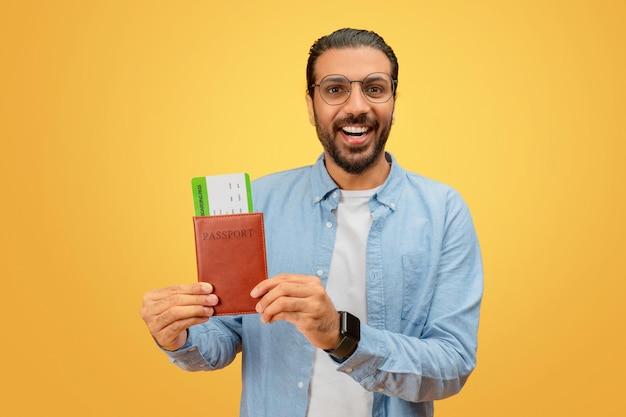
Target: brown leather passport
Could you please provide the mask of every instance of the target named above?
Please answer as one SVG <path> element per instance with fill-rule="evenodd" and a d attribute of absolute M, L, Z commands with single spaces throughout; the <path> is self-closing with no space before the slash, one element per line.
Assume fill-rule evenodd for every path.
<path fill-rule="evenodd" d="M 215 308 L 215 315 L 224 315 L 256 313 L 255 307 L 258 300 L 251 297 L 250 292 L 258 283 L 267 278 L 267 268 L 263 216 L 261 212 L 227 215 L 201 216 L 193 217 L 194 225 L 198 281 L 211 283 L 214 288 L 214 292 L 219 298 L 220 302 Z"/>

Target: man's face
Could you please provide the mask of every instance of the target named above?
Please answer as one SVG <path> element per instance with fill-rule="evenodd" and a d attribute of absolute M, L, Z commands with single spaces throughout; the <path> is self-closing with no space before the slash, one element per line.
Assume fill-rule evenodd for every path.
<path fill-rule="evenodd" d="M 361 83 L 356 82 L 351 84 L 352 91 L 347 101 L 339 105 L 328 105 L 320 95 L 319 87 L 315 87 L 313 98 L 307 96 L 310 121 L 316 128 L 319 139 L 330 162 L 335 164 L 346 172 L 352 174 L 360 174 L 384 158 L 384 149 L 392 124 L 395 101 L 393 97 L 384 103 L 373 103 L 367 100 L 361 91 Z M 320 55 L 315 65 L 315 81 L 318 85 L 324 77 L 331 74 L 340 74 L 351 80 L 361 81 L 371 73 L 390 73 L 391 67 L 389 59 L 382 51 L 367 47 L 338 49 L 329 50 Z"/>

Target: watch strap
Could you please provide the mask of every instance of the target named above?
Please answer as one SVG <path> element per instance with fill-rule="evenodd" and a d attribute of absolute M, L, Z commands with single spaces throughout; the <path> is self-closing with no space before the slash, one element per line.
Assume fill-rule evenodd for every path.
<path fill-rule="evenodd" d="M 338 359 L 344 359 L 350 356 L 356 349 L 360 340 L 360 322 L 358 318 L 348 312 L 340 311 L 340 330 L 341 340 L 335 348 L 331 349 L 325 349 L 325 352 Z"/>

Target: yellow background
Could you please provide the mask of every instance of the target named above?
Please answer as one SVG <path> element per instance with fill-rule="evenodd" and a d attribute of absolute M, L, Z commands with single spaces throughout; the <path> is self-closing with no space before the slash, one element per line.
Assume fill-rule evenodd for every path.
<path fill-rule="evenodd" d="M 304 3 L 288 0 L 259 2 L 235 1 L 4 1 L 0 9 L 1 88 L 0 93 L 1 289 L 1 414 L 9 416 L 54 415 L 109 416 L 238 415 L 239 363 L 224 371 L 196 374 L 179 371 L 156 349 L 139 316 L 142 293 L 152 288 L 195 279 L 190 180 L 193 176 L 248 171 L 252 177 L 313 162 L 321 150 L 306 114 L 304 69 L 309 46 L 318 37 L 345 26 L 376 30 L 394 47 L 401 64 L 396 120 L 388 147 L 404 167 L 455 186 L 470 204 L 485 255 L 486 289 L 480 331 L 479 366 L 461 395 L 436 404 L 437 416 L 621 416 L 625 365 L 625 258 L 626 24 L 624 1 L 324 1 Z"/>

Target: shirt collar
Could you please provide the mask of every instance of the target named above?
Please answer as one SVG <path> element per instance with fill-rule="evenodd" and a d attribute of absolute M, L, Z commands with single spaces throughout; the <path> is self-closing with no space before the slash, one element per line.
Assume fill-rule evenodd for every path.
<path fill-rule="evenodd" d="M 394 211 L 397 209 L 397 203 L 403 182 L 406 176 L 406 172 L 396 161 L 395 157 L 391 153 L 387 152 L 385 154 L 387 160 L 391 165 L 391 169 L 387 178 L 374 197 L 376 201 Z M 324 163 L 324 154 L 321 153 L 313 167 L 312 184 L 312 203 L 317 204 L 329 198 L 333 192 L 340 190 L 338 186 L 329 175 Z"/>
<path fill-rule="evenodd" d="M 333 180 L 328 173 L 324 161 L 324 154 L 322 153 L 318 158 L 313 166 L 312 179 L 312 203 L 316 204 L 326 200 L 331 193 L 339 189 L 338 185 Z"/>

